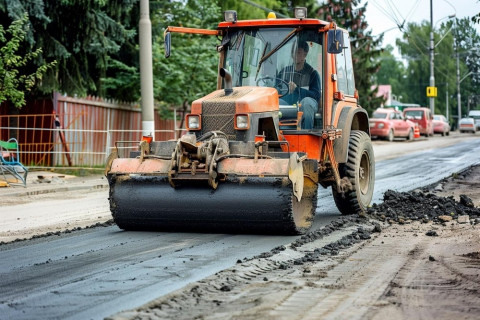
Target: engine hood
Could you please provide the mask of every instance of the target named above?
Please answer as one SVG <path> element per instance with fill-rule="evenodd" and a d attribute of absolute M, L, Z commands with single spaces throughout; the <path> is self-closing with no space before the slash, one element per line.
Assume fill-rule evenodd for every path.
<path fill-rule="evenodd" d="M 226 95 L 223 89 L 215 91 L 197 100 L 193 101 L 191 111 L 192 114 L 202 114 L 202 106 L 203 102 L 224 103 L 235 103 L 236 113 L 256 113 L 272 111 L 279 111 L 279 99 L 277 90 L 270 87 L 260 87 L 248 86 L 246 87 L 233 87 L 233 93 Z"/>

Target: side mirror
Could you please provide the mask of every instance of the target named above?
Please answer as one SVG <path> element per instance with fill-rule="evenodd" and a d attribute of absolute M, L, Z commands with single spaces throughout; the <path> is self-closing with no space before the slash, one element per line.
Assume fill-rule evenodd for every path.
<path fill-rule="evenodd" d="M 165 58 L 168 58 L 170 56 L 171 46 L 171 34 L 170 32 L 166 32 L 164 36 L 164 42 L 165 54 Z"/>
<path fill-rule="evenodd" d="M 344 47 L 343 36 L 343 31 L 338 29 L 330 29 L 332 30 L 328 30 L 327 39 L 327 52 L 333 54 L 337 54 L 341 53 Z"/>

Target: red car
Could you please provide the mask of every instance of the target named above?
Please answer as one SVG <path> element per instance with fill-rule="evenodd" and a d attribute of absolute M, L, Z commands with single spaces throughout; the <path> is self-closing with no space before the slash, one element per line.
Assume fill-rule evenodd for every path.
<path fill-rule="evenodd" d="M 399 137 L 404 137 L 408 140 L 412 140 L 414 136 L 414 132 L 415 124 L 411 121 L 405 119 L 402 113 L 394 109 L 386 108 L 377 108 L 372 115 L 369 120 L 370 124 L 370 132 L 372 137 L 383 138 L 389 141 L 393 141 L 394 138 Z"/>
<path fill-rule="evenodd" d="M 413 107 L 404 109 L 403 114 L 404 112 L 404 117 L 412 121 L 412 122 L 417 123 L 419 128 L 420 134 L 426 137 L 433 136 L 434 132 L 432 123 L 433 117 L 429 108 L 421 107 Z"/>
<path fill-rule="evenodd" d="M 447 135 L 448 136 L 450 132 L 450 126 L 445 116 L 441 115 L 434 115 L 433 120 L 434 133 L 438 133 L 442 135 L 443 136 Z"/>

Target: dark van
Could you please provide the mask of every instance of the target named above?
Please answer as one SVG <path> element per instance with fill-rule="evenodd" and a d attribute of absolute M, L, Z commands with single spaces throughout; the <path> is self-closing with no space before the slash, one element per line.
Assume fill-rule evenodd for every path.
<path fill-rule="evenodd" d="M 433 136 L 434 132 L 433 129 L 433 116 L 429 108 L 419 107 L 414 107 L 410 108 L 405 108 L 403 112 L 404 113 L 404 117 L 417 124 L 419 128 L 420 134 L 427 137 L 429 136 Z"/>

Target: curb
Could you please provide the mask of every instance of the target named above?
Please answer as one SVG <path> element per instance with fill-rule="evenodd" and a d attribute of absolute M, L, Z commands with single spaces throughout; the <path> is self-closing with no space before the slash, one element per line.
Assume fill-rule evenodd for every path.
<path fill-rule="evenodd" d="M 6 195 L 0 194 L 0 197 L 5 196 L 28 196 L 44 194 L 60 192 L 74 191 L 81 190 L 85 190 L 89 189 L 93 190 L 108 189 L 108 185 L 100 184 L 94 185 L 88 185 L 66 186 L 61 186 L 53 188 L 46 189 L 42 189 L 26 191 L 25 190 L 13 192 L 8 192 Z"/>
<path fill-rule="evenodd" d="M 0 198 L 5 197 L 13 197 L 32 196 L 36 195 L 60 192 L 64 192 L 82 190 L 100 190 L 109 188 L 108 181 L 104 180 L 97 179 L 92 181 L 85 180 L 72 182 L 74 181 L 56 185 L 48 184 L 31 185 L 27 183 L 27 187 L 25 188 L 22 186 L 12 186 L 7 189 L 4 188 L 0 189 Z"/>

